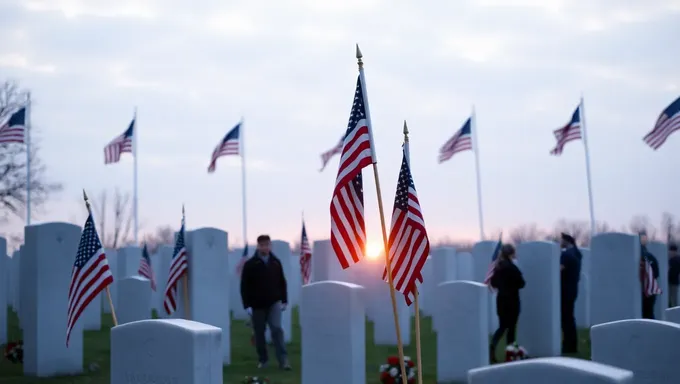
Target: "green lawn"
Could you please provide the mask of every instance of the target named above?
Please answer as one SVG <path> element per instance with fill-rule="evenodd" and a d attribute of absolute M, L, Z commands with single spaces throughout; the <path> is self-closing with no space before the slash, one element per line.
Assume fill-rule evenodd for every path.
<path fill-rule="evenodd" d="M 294 368 L 292 372 L 282 372 L 276 368 L 276 364 L 262 371 L 256 369 L 257 361 L 254 350 L 250 343 L 250 331 L 243 321 L 232 321 L 231 337 L 232 345 L 232 364 L 224 369 L 224 381 L 237 384 L 247 375 L 269 376 L 273 384 L 300 384 L 300 333 L 297 310 L 293 312 L 293 341 L 288 347 L 290 361 Z M 109 382 L 109 329 L 112 325 L 110 316 L 102 316 L 102 326 L 106 330 L 85 332 L 84 341 L 85 368 L 95 363 L 99 366 L 98 370 L 81 376 L 40 379 L 23 377 L 21 365 L 11 364 L 5 360 L 0 361 L 0 383 L 5 384 L 104 384 Z M 436 341 L 430 318 L 423 318 L 421 334 L 424 382 L 428 384 L 435 383 L 436 367 Z M 369 384 L 379 384 L 378 369 L 388 355 L 397 355 L 396 347 L 373 346 L 372 342 L 373 338 L 373 323 L 367 323 L 366 335 L 367 379 Z M 20 340 L 22 336 L 16 315 L 9 310 L 9 340 Z M 581 358 L 589 359 L 590 354 L 590 343 L 587 329 L 580 333 L 580 346 Z M 415 359 L 415 334 L 413 329 L 411 339 L 412 345 L 405 348 L 405 353 Z M 501 345 L 498 349 L 499 358 L 505 346 Z"/>

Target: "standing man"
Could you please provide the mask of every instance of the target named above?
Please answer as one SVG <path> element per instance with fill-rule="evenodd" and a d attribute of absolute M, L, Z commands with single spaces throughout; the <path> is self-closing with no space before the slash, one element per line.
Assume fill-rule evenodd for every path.
<path fill-rule="evenodd" d="M 578 352 L 578 340 L 574 312 L 575 302 L 578 295 L 578 284 L 580 279 L 582 255 L 578 249 L 574 238 L 570 234 L 561 233 L 561 245 L 562 251 L 560 260 L 561 282 L 561 326 L 563 334 L 562 353 L 575 354 Z"/>
<path fill-rule="evenodd" d="M 678 290 L 680 283 L 680 255 L 678 255 L 678 248 L 676 244 L 669 244 L 668 251 L 669 249 L 669 258 L 668 262 L 669 266 L 668 271 L 669 297 L 669 308 L 678 306 Z"/>
<path fill-rule="evenodd" d="M 641 274 L 644 277 L 641 279 L 642 295 L 642 319 L 655 319 L 654 310 L 656 299 L 656 293 L 649 293 L 645 292 L 644 276 L 646 276 L 645 266 L 645 262 L 648 262 L 652 270 L 652 276 L 655 281 L 659 278 L 659 267 L 657 258 L 647 250 L 648 237 L 646 231 L 640 231 L 639 236 L 641 247 L 641 258 L 640 262 Z"/>
<path fill-rule="evenodd" d="M 241 295 L 244 308 L 251 317 L 255 338 L 256 349 L 258 356 L 258 369 L 266 366 L 268 359 L 268 353 L 265 335 L 266 327 L 269 326 L 272 338 L 280 368 L 286 370 L 291 370 L 288 360 L 284 343 L 283 330 L 281 326 L 281 313 L 287 308 L 287 284 L 282 265 L 280 261 L 271 251 L 271 238 L 267 235 L 260 235 L 257 239 L 257 249 L 255 255 L 244 264 L 241 277 Z"/>

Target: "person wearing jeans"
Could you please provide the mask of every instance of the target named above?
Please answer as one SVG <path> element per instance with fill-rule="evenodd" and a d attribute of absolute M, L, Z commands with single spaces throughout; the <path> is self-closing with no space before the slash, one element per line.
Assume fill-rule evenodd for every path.
<path fill-rule="evenodd" d="M 497 259 L 493 274 L 490 280 L 490 286 L 497 291 L 496 304 L 496 308 L 499 321 L 499 328 L 494 332 L 489 351 L 490 357 L 490 362 L 496 363 L 496 348 L 504 333 L 506 333 L 506 341 L 508 346 L 514 344 L 516 340 L 516 328 L 520 312 L 520 302 L 519 291 L 526 285 L 522 274 L 520 270 L 516 265 L 516 258 L 515 249 L 510 243 L 502 246 L 500 254 Z"/>
<path fill-rule="evenodd" d="M 257 238 L 257 249 L 255 255 L 244 264 L 241 275 L 241 295 L 243 306 L 250 317 L 254 333 L 256 350 L 258 357 L 258 368 L 264 367 L 268 362 L 268 353 L 265 335 L 267 325 L 270 330 L 278 362 L 281 369 L 290 371 L 291 367 L 288 362 L 281 323 L 281 313 L 287 309 L 287 284 L 281 262 L 271 251 L 271 241 L 269 235 L 262 235 Z"/>

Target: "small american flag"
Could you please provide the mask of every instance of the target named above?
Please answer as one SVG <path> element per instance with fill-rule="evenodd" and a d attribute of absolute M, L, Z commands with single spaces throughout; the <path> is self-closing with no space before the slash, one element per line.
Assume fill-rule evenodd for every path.
<path fill-rule="evenodd" d="M 455 153 L 473 149 L 472 142 L 472 118 L 468 118 L 462 127 L 440 148 L 439 155 L 439 163 L 442 163 L 450 159 Z"/>
<path fill-rule="evenodd" d="M 369 121 L 366 114 L 364 92 L 362 88 L 361 75 L 359 75 L 347 129 L 345 136 L 334 190 L 330 206 L 331 224 L 331 244 L 343 270 L 363 259 L 366 239 L 364 214 L 362 169 L 373 163 L 372 141 Z"/>
<path fill-rule="evenodd" d="M 311 262 L 312 252 L 307 235 L 305 225 L 303 221 L 302 230 L 301 240 L 300 247 L 300 263 L 301 273 L 303 284 L 307 284 L 310 282 L 311 266 Z"/>
<path fill-rule="evenodd" d="M 240 149 L 240 132 L 242 123 L 239 123 L 229 131 L 215 148 L 212 154 L 211 160 L 208 168 L 208 172 L 211 173 L 215 171 L 217 159 L 223 156 L 237 155 L 237 156 L 241 154 Z"/>
<path fill-rule="evenodd" d="M 142 255 L 138 272 L 138 275 L 146 278 L 150 280 L 151 287 L 153 291 L 156 291 L 156 282 L 148 250 L 147 245 L 145 244 L 142 251 Z"/>
<path fill-rule="evenodd" d="M 404 143 L 403 157 L 397 185 L 388 246 L 388 252 L 394 286 L 396 290 L 404 294 L 407 305 L 411 305 L 413 296 L 417 293 L 416 283 L 423 283 L 421 272 L 428 256 L 430 247 L 424 221 L 411 172 L 408 157 L 408 143 Z M 385 268 L 382 279 L 387 280 L 387 269 Z"/>
<path fill-rule="evenodd" d="M 483 282 L 484 284 L 489 285 L 494 275 L 497 263 L 498 257 L 501 251 L 502 245 L 502 235 L 501 235 L 495 248 L 493 252 L 491 262 L 488 269 L 487 273 Z"/>
<path fill-rule="evenodd" d="M 643 139 L 649 146 L 655 150 L 661 147 L 672 133 L 680 129 L 680 96 L 675 101 L 668 106 L 660 115 L 653 129 Z"/>
<path fill-rule="evenodd" d="M 321 154 L 322 166 L 320 170 L 318 171 L 320 172 L 324 170 L 327 164 L 333 156 L 342 152 L 344 145 L 344 138 L 341 138 L 338 144 L 329 150 Z"/>
<path fill-rule="evenodd" d="M 26 119 L 26 107 L 22 107 L 14 113 L 10 114 L 8 119 L 0 124 L 0 144 L 9 143 L 25 143 Z"/>
<path fill-rule="evenodd" d="M 118 163 L 122 153 L 132 153 L 133 147 L 133 141 L 135 126 L 135 118 L 133 118 L 128 127 L 124 133 L 112 140 L 104 149 L 105 164 Z"/>
<path fill-rule="evenodd" d="M 243 252 L 239 261 L 236 267 L 236 275 L 240 277 L 242 273 L 243 268 L 248 259 L 249 259 L 248 254 L 248 248 L 247 243 L 244 247 Z"/>
<path fill-rule="evenodd" d="M 170 315 L 177 309 L 177 303 L 178 283 L 187 271 L 188 269 L 188 263 L 187 252 L 185 246 L 185 241 L 184 237 L 185 233 L 185 229 L 184 216 L 179 233 L 177 235 L 176 243 L 174 248 L 172 261 L 171 263 L 164 295 L 164 307 L 167 314 Z"/>
<path fill-rule="evenodd" d="M 569 122 L 563 127 L 558 129 L 553 132 L 557 142 L 555 148 L 552 149 L 550 153 L 552 155 L 558 156 L 562 154 L 565 144 L 571 141 L 582 139 L 581 128 L 582 128 L 581 121 L 581 105 L 579 105 L 574 112 Z"/>
<path fill-rule="evenodd" d="M 66 345 L 68 346 L 71 333 L 81 314 L 96 297 L 113 282 L 113 276 L 110 270 L 106 256 L 95 227 L 93 219 L 90 212 L 84 226 L 72 271 L 71 281 L 69 286 L 68 301 L 67 324 Z"/>
<path fill-rule="evenodd" d="M 647 297 L 659 295 L 663 292 L 659 286 L 658 281 L 654 278 L 653 271 L 651 264 L 647 258 L 643 257 L 642 263 L 643 272 L 642 270 L 642 275 L 643 293 Z"/>

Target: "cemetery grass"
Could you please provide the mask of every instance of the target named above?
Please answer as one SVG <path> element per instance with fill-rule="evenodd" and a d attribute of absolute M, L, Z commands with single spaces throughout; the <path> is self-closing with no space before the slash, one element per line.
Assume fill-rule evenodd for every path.
<path fill-rule="evenodd" d="M 232 364 L 224 368 L 224 382 L 239 384 L 245 376 L 267 376 L 273 384 L 299 384 L 301 367 L 300 332 L 297 310 L 293 311 L 293 342 L 288 345 L 288 352 L 293 371 L 285 372 L 278 369 L 275 361 L 271 361 L 269 367 L 262 370 L 256 368 L 257 361 L 254 350 L 250 343 L 251 332 L 243 321 L 232 320 L 231 335 L 232 346 L 231 350 Z M 0 362 L 0 384 L 101 384 L 108 383 L 110 379 L 110 328 L 112 324 L 110 315 L 102 315 L 102 331 L 88 331 L 84 333 L 84 365 L 86 372 L 93 366 L 95 370 L 78 376 L 71 376 L 43 379 L 24 377 L 22 365 L 10 363 L 3 358 Z M 430 318 L 424 318 L 421 322 L 421 335 L 424 383 L 431 384 L 436 382 L 436 339 Z M 379 384 L 378 375 L 378 368 L 388 356 L 398 355 L 396 347 L 378 346 L 373 345 L 373 324 L 369 322 L 366 329 L 367 384 Z M 8 310 L 8 340 L 14 341 L 23 339 L 14 311 Z M 580 330 L 579 335 L 579 355 L 574 357 L 590 359 L 590 343 L 588 330 Z M 412 325 L 411 336 L 411 345 L 405 347 L 405 354 L 416 360 L 415 343 L 415 331 Z M 506 345 L 498 345 L 498 356 L 499 358 Z M 270 356 L 274 355 L 272 349 Z"/>

